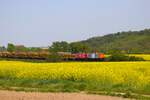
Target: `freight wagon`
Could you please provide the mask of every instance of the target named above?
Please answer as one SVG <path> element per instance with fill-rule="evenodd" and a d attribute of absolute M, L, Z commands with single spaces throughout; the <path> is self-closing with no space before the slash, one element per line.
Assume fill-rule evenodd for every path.
<path fill-rule="evenodd" d="M 62 52 L 58 52 L 59 56 L 60 54 L 62 58 L 64 61 L 103 61 L 105 59 L 105 55 L 102 53 L 78 53 Z M 12 58 L 16 59 L 14 58 L 19 59 L 33 59 L 46 60 L 49 54 L 50 56 L 50 53 L 48 52 L 0 52 L 0 57 L 3 58 Z"/>

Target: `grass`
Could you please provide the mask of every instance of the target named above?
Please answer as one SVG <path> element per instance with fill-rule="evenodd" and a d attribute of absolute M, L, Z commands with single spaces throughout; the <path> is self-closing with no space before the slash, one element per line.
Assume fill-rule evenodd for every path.
<path fill-rule="evenodd" d="M 95 91 L 104 91 L 107 93 L 112 93 L 116 92 L 123 93 L 129 94 L 127 93 L 132 93 L 144 95 L 150 95 L 150 62 L 84 62 L 86 63 L 79 62 L 57 63 L 33 63 L 29 62 L 13 61 L 0 61 L 0 83 L 1 89 L 8 89 L 31 91 L 39 91 L 48 92 L 46 91 L 55 92 L 77 92 L 86 91 L 90 92 Z"/>

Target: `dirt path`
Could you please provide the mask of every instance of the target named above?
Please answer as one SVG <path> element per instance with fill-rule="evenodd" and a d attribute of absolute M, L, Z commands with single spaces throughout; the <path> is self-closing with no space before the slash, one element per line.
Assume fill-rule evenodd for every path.
<path fill-rule="evenodd" d="M 23 92 L 7 91 L 0 91 L 0 100 L 128 100 L 130 99 L 125 99 L 117 97 L 106 96 L 94 95 L 89 95 L 81 93 L 45 93 L 31 92 L 33 93 L 29 92 Z"/>

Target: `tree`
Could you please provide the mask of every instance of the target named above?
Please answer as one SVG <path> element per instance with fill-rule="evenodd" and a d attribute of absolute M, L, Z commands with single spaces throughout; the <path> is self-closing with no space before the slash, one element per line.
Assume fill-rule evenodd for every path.
<path fill-rule="evenodd" d="M 7 51 L 12 52 L 14 52 L 16 49 L 14 45 L 15 44 L 9 43 L 8 42 Z"/>
<path fill-rule="evenodd" d="M 6 51 L 6 48 L 4 46 L 0 46 L 0 51 Z"/>
<path fill-rule="evenodd" d="M 42 49 L 38 47 L 29 47 L 31 48 L 26 48 L 28 52 L 29 51 L 34 52 L 38 52 L 42 51 Z"/>
<path fill-rule="evenodd" d="M 48 57 L 47 58 L 48 61 L 53 62 L 59 62 L 63 60 L 62 56 L 57 52 L 69 52 L 69 48 L 70 48 L 68 43 L 64 41 L 59 42 L 57 41 L 58 42 L 53 42 L 52 46 L 49 47 L 49 52 L 50 52 Z"/>
<path fill-rule="evenodd" d="M 49 51 L 52 52 L 69 52 L 70 51 L 70 47 L 68 43 L 64 41 L 59 42 L 57 41 L 58 42 L 53 42 L 52 46 L 49 47 Z"/>
<path fill-rule="evenodd" d="M 84 52 L 88 52 L 89 51 L 89 47 L 87 45 L 80 43 L 72 43 L 70 44 L 71 50 L 71 52 L 74 53 Z"/>

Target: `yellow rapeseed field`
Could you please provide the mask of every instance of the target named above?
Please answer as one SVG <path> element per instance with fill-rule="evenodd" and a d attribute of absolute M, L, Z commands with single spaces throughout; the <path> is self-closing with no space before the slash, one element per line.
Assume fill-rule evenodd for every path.
<path fill-rule="evenodd" d="M 32 63 L 28 62 L 10 61 L 0 61 L 0 78 L 3 79 L 7 78 L 14 79 L 19 79 L 48 80 L 70 80 L 75 82 L 78 81 L 83 81 L 87 82 L 87 84 L 91 83 L 99 87 L 104 87 L 104 89 L 106 85 L 111 86 L 115 89 L 116 88 L 120 86 L 120 87 L 124 87 L 124 89 L 130 89 L 134 91 L 140 91 L 148 93 L 149 92 L 150 94 L 150 66 L 150 62 L 78 62 L 58 63 Z M 149 89 L 145 89 L 148 88 L 149 88 Z"/>

